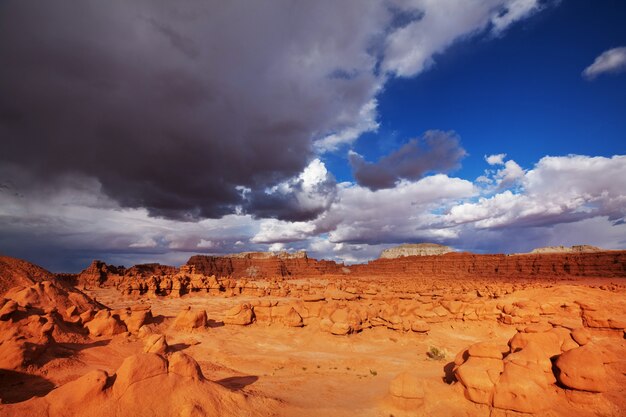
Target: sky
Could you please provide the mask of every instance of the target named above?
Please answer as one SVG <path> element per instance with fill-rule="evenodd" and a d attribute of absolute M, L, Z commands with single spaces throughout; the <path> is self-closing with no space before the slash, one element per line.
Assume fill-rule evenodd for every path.
<path fill-rule="evenodd" d="M 155 262 L 179 265 L 195 254 L 223 254 L 246 251 L 306 250 L 311 257 L 355 264 L 376 258 L 384 248 L 403 243 L 434 242 L 477 253 L 517 253 L 548 245 L 592 244 L 609 249 L 626 249 L 626 3 L 618 0 L 346 0 L 294 1 L 138 0 L 37 2 L 30 0 L 0 1 L 0 253 L 32 261 L 54 271 L 78 272 L 96 258 L 115 265 Z"/>

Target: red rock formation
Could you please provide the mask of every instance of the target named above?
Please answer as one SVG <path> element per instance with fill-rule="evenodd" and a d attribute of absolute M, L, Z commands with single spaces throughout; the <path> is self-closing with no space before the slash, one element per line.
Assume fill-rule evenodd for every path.
<path fill-rule="evenodd" d="M 18 259 L 5 256 L 0 256 L 0 295 L 4 294 L 9 289 L 16 286 L 29 286 L 36 283 L 44 281 L 54 281 L 56 277 L 54 274 L 38 266 L 23 260 Z"/>
<path fill-rule="evenodd" d="M 78 274 L 77 278 L 78 284 L 83 285 L 96 286 L 100 286 L 113 275 L 119 275 L 124 272 L 123 267 L 117 269 L 115 266 L 111 266 L 99 260 L 95 260 L 84 270 Z"/>
<path fill-rule="evenodd" d="M 167 265 L 163 265 L 156 263 L 150 263 L 148 264 L 140 264 L 136 265 L 124 270 L 122 275 L 129 276 L 140 276 L 145 278 L 149 277 L 153 275 L 161 276 L 166 275 L 173 275 L 178 272 L 178 268 L 171 266 Z"/>
<path fill-rule="evenodd" d="M 505 280 L 530 279 L 559 279 L 579 277 L 607 278 L 626 277 L 626 251 L 505 255 L 501 254 L 483 255 L 467 253 L 451 253 L 433 256 L 409 256 L 392 259 L 378 259 L 365 264 L 346 266 L 332 261 L 311 259 L 303 251 L 296 254 L 247 253 L 224 256 L 213 256 L 197 255 L 190 258 L 186 265 L 179 268 L 157 264 L 145 264 L 127 268 L 110 266 L 96 260 L 86 269 L 78 275 L 78 284 L 90 286 L 126 286 L 129 293 L 136 291 L 143 293 L 152 291 L 156 295 L 175 293 L 182 295 L 190 290 L 235 288 L 238 284 L 233 280 L 222 282 L 224 278 L 242 279 L 309 278 L 325 276 L 336 278 L 383 278 L 387 280 L 413 278 L 448 280 L 464 279 Z"/>
<path fill-rule="evenodd" d="M 106 283 L 115 285 L 121 282 L 126 278 L 148 278 L 154 275 L 158 276 L 173 275 L 178 272 L 178 268 L 172 266 L 157 264 L 159 263 L 141 264 L 133 266 L 128 269 L 122 266 L 115 266 L 109 265 L 99 260 L 94 260 L 89 266 L 75 277 L 76 284 L 90 286 L 101 286 Z M 71 280 L 70 274 L 62 274 L 61 277 L 67 280 Z"/>
<path fill-rule="evenodd" d="M 350 266 L 351 274 L 362 276 L 368 275 L 373 276 L 452 278 L 480 277 L 485 278 L 551 278 L 576 277 L 626 277 L 626 251 L 606 251 L 591 253 L 565 253 L 510 255 L 497 254 L 493 255 L 481 255 L 466 253 L 450 253 L 438 256 L 413 256 L 394 259 L 378 259 L 365 264 Z"/>
<path fill-rule="evenodd" d="M 194 267 L 196 272 L 208 275 L 215 275 L 219 277 L 229 276 L 235 278 L 261 278 L 284 277 L 302 277 L 343 274 L 344 264 L 338 264 L 332 261 L 310 259 L 305 253 L 301 252 L 293 256 L 278 255 L 272 256 L 262 253 L 247 253 L 242 255 L 226 256 L 209 256 L 197 255 L 190 258 L 187 264 Z"/>

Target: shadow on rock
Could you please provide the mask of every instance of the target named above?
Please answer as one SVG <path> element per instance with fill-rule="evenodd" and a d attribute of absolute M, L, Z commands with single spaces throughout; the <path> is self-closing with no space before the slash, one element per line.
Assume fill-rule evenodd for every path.
<path fill-rule="evenodd" d="M 216 321 L 212 319 L 208 319 L 207 323 L 207 327 L 212 328 L 216 328 L 225 326 L 223 321 Z"/>
<path fill-rule="evenodd" d="M 66 358 L 70 357 L 83 350 L 92 348 L 105 346 L 110 343 L 110 339 L 106 340 L 102 340 L 89 343 L 56 343 L 51 353 L 53 357 L 58 358 Z"/>
<path fill-rule="evenodd" d="M 4 404 L 18 403 L 29 399 L 33 397 L 37 397 L 44 396 L 56 387 L 51 381 L 42 377 L 15 371 L 0 369 L 0 398 Z"/>
<path fill-rule="evenodd" d="M 452 383 L 457 381 L 456 377 L 454 373 L 455 364 L 454 362 L 450 362 L 445 365 L 443 369 L 444 371 L 443 381 L 447 384 L 452 384 Z"/>
<path fill-rule="evenodd" d="M 169 345 L 168 349 L 171 353 L 172 352 L 182 351 L 190 347 L 191 345 L 187 343 L 177 343 L 175 344 Z"/>
<path fill-rule="evenodd" d="M 216 381 L 215 382 L 229 389 L 234 390 L 240 390 L 251 384 L 255 383 L 259 378 L 258 376 L 251 375 L 247 376 L 238 376 L 226 378 Z"/>

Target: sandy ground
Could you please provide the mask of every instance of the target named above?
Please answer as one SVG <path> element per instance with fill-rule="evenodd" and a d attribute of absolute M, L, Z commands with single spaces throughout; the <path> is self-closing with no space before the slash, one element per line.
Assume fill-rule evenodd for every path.
<path fill-rule="evenodd" d="M 282 405 L 275 410 L 279 416 L 401 416 L 406 415 L 495 416 L 487 406 L 475 404 L 464 398 L 462 385 L 448 382 L 454 357 L 459 351 L 476 342 L 487 341 L 503 345 L 517 332 L 516 326 L 502 324 L 495 320 L 473 321 L 451 320 L 431 324 L 431 330 L 426 334 L 395 331 L 380 326 L 345 336 L 337 336 L 323 332 L 313 323 L 302 328 L 290 328 L 278 323 L 269 324 L 257 323 L 247 326 L 223 325 L 222 320 L 224 312 L 233 306 L 256 299 L 248 296 L 227 297 L 202 295 L 186 295 L 181 298 L 168 297 L 133 299 L 122 297 L 115 288 L 88 290 L 89 295 L 113 309 L 119 309 L 143 304 L 149 305 L 155 318 L 154 329 L 166 335 L 171 350 L 187 353 L 197 360 L 205 377 L 234 391 L 275 399 Z M 122 334 L 111 337 L 96 338 L 89 344 L 59 343 L 42 358 L 40 366 L 31 369 L 33 375 L 0 373 L 0 383 L 5 401 L 16 402 L 44 395 L 56 386 L 60 386 L 94 369 L 103 369 L 112 375 L 126 357 L 142 351 L 143 341 L 136 336 Z M 558 285 L 530 287 L 487 302 L 508 304 L 519 301 L 540 299 L 542 303 L 568 304 L 580 300 L 610 307 L 613 311 L 626 312 L 625 290 L 611 291 L 599 288 L 599 284 L 609 285 L 616 280 L 594 280 L 590 281 L 568 281 Z M 395 376 L 407 369 L 426 381 L 426 405 L 416 412 L 399 409 L 389 399 L 389 384 Z M 187 306 L 206 310 L 209 320 L 208 328 L 191 331 L 175 331 L 171 327 L 174 317 Z M 605 396 L 614 403 L 624 405 L 626 363 L 623 369 L 616 371 L 623 387 Z M 597 332 L 596 337 L 609 345 L 626 343 L 614 332 Z M 444 360 L 433 360 L 426 355 L 432 346 L 447 352 Z M 287 302 L 293 299 L 274 297 L 270 299 Z M 622 411 L 608 415 L 621 415 Z"/>
<path fill-rule="evenodd" d="M 255 299 L 251 297 L 226 298 L 188 295 L 181 298 L 164 298 L 139 301 L 150 305 L 155 316 L 162 321 L 158 326 L 174 350 L 183 350 L 198 360 L 206 377 L 231 389 L 272 397 L 285 403 L 279 414 L 287 416 L 319 416 L 323 415 L 346 416 L 389 416 L 394 410 L 388 407 L 386 401 L 390 381 L 400 372 L 411 370 L 427 380 L 433 401 L 429 405 L 431 409 L 463 416 L 469 407 L 474 415 L 488 415 L 487 407 L 471 404 L 464 399 L 459 386 L 446 384 L 446 367 L 459 351 L 475 342 L 486 341 L 504 344 L 517 332 L 515 326 L 501 324 L 494 321 L 477 322 L 447 321 L 432 324 L 429 334 L 403 333 L 379 327 L 342 337 L 320 332 L 315 326 L 289 328 L 279 324 L 254 324 L 246 327 L 221 325 L 222 312 L 234 305 Z M 542 302 L 573 302 L 580 299 L 598 303 L 624 303 L 623 295 L 588 287 L 581 282 L 518 291 L 499 300 L 503 303 L 541 298 Z M 139 343 L 118 337 L 81 351 L 77 359 L 87 367 L 99 367 L 113 371 L 125 356 L 140 348 Z M 190 332 L 173 332 L 167 328 L 173 317 L 185 306 L 206 309 L 211 325 L 208 329 Z M 137 301 L 123 299 L 115 289 L 99 289 L 88 293 L 113 309 L 133 306 Z M 438 361 L 428 358 L 427 351 L 433 346 L 447 351 L 446 359 Z M 54 376 L 55 382 L 60 383 L 74 376 L 70 370 Z M 75 376 L 84 371 L 78 365 Z"/>

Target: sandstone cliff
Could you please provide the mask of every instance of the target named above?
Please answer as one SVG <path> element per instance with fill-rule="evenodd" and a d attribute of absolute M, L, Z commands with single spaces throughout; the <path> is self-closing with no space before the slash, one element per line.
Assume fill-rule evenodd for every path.
<path fill-rule="evenodd" d="M 587 245 L 574 245 L 570 247 L 562 246 L 552 246 L 537 248 L 533 249 L 530 253 L 580 253 L 601 252 L 606 250 L 595 246 Z"/>
<path fill-rule="evenodd" d="M 505 255 L 501 254 L 483 255 L 467 253 L 449 253 L 439 256 L 413 256 L 394 259 L 378 259 L 365 264 L 351 266 L 352 275 L 362 275 L 408 277 L 457 278 L 473 277 L 492 278 L 510 278 L 525 277 L 542 279 L 546 278 L 585 277 L 626 277 L 626 251 L 606 251 L 590 253 L 568 253 Z"/>
<path fill-rule="evenodd" d="M 171 275 L 178 273 L 178 268 L 171 266 L 163 265 L 156 263 L 144 264 L 140 264 L 127 268 L 120 266 L 109 265 L 102 261 L 98 260 L 94 260 L 87 268 L 74 277 L 70 277 L 68 273 L 59 275 L 68 275 L 67 279 L 73 278 L 76 284 L 80 285 L 95 286 L 102 286 L 106 282 L 111 283 L 113 282 L 118 283 L 122 281 L 126 278 L 148 278 L 154 275 L 158 276 Z"/>
<path fill-rule="evenodd" d="M 343 274 L 344 265 L 331 261 L 310 259 L 304 251 L 295 254 L 249 253 L 239 254 L 235 256 L 211 256 L 197 255 L 190 258 L 186 265 L 194 267 L 196 272 L 208 275 L 215 275 L 219 277 L 229 276 L 235 278 L 247 278 L 300 277 L 317 276 L 329 274 Z"/>
<path fill-rule="evenodd" d="M 139 265 L 129 268 L 110 266 L 96 260 L 78 276 L 79 285 L 96 286 L 145 285 L 155 279 L 169 283 L 164 287 L 176 289 L 180 280 L 182 288 L 189 281 L 202 281 L 200 277 L 244 279 L 305 278 L 326 276 L 331 277 L 458 279 L 468 278 L 503 279 L 507 280 L 520 278 L 541 279 L 565 279 L 575 277 L 626 277 L 626 251 L 581 252 L 537 253 L 513 255 L 495 254 L 486 255 L 452 252 L 441 255 L 402 256 L 395 258 L 382 258 L 363 264 L 347 266 L 332 261 L 311 259 L 304 253 L 282 255 L 259 253 L 246 253 L 233 256 L 215 256 L 193 255 L 184 266 L 178 268 L 156 264 Z M 216 282 L 191 285 L 200 288 L 218 288 L 222 285 Z"/>
<path fill-rule="evenodd" d="M 422 243 L 418 244 L 405 244 L 387 249 L 383 251 L 380 256 L 381 259 L 391 259 L 409 256 L 424 256 L 441 255 L 454 251 L 453 249 L 447 246 L 429 243 Z"/>

